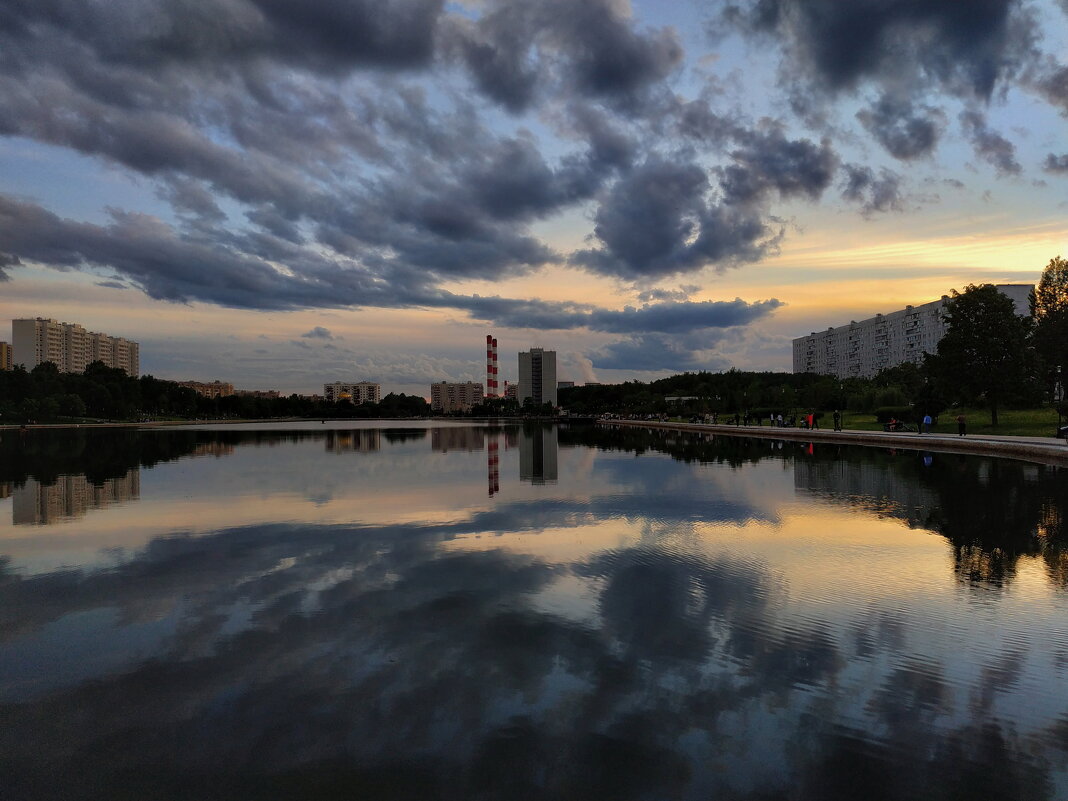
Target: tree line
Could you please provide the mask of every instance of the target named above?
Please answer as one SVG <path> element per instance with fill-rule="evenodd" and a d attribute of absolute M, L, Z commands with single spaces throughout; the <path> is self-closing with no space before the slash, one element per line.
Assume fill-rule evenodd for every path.
<path fill-rule="evenodd" d="M 155 378 L 149 375 L 133 378 L 120 369 L 108 367 L 98 361 L 89 365 L 83 373 L 62 373 L 52 362 L 45 362 L 28 371 L 22 366 L 0 372 L 0 420 L 9 423 L 43 422 L 64 419 L 88 419 L 121 421 L 151 418 L 216 419 L 260 419 L 286 417 L 315 418 L 389 418 L 425 416 L 429 414 L 429 404 L 420 396 L 389 393 L 377 404 L 366 403 L 355 405 L 348 401 L 334 403 L 293 394 L 287 397 L 269 398 L 235 395 L 210 399 L 175 382 Z"/>

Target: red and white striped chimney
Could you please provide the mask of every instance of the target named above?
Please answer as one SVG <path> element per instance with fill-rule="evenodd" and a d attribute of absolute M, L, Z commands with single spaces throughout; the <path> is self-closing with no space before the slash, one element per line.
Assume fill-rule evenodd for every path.
<path fill-rule="evenodd" d="M 497 367 L 497 340 L 488 334 L 486 338 L 487 352 L 487 381 L 486 394 L 487 398 L 498 398 Z"/>

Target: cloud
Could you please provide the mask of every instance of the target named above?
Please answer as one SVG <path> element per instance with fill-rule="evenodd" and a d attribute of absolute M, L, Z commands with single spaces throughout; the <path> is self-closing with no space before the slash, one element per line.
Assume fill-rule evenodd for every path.
<path fill-rule="evenodd" d="M 918 113 L 911 100 L 884 94 L 871 108 L 862 110 L 855 115 L 862 124 L 891 155 L 900 160 L 909 160 L 930 155 L 938 143 L 944 118 L 936 109 L 925 107 Z"/>
<path fill-rule="evenodd" d="M 731 366 L 728 359 L 721 357 L 702 358 L 699 353 L 684 346 L 674 337 L 661 334 L 643 334 L 610 344 L 591 354 L 593 367 L 600 369 L 617 369 L 658 372 L 683 372 L 701 369 L 716 371 L 727 369 Z"/>
<path fill-rule="evenodd" d="M 1015 156 L 1015 146 L 997 132 L 987 127 L 985 118 L 976 110 L 967 110 L 960 113 L 961 124 L 977 155 L 985 161 L 994 166 L 999 176 L 1018 175 L 1023 171 Z"/>
<path fill-rule="evenodd" d="M 1035 81 L 1035 87 L 1039 93 L 1046 98 L 1048 102 L 1060 108 L 1062 115 L 1068 115 L 1068 66 L 1056 65 L 1040 73 Z"/>
<path fill-rule="evenodd" d="M 316 326 L 307 332 L 301 335 L 302 338 L 306 338 L 328 340 L 336 339 L 329 329 L 320 326 Z"/>
<path fill-rule="evenodd" d="M 863 165 L 845 164 L 843 168 L 845 178 L 842 190 L 842 197 L 851 202 L 860 204 L 863 215 L 868 216 L 876 212 L 903 211 L 903 199 L 901 191 L 901 176 L 885 168 L 881 169 L 878 175 L 869 167 Z"/>
<path fill-rule="evenodd" d="M 654 301 L 684 301 L 701 289 L 696 285 L 684 285 L 675 290 L 671 290 L 659 288 L 654 288 L 642 291 L 638 293 L 637 298 L 640 302 L 646 303 Z"/>
<path fill-rule="evenodd" d="M 602 249 L 577 251 L 571 255 L 571 262 L 596 273 L 633 280 L 662 277 L 695 270 L 710 265 L 721 267 L 759 260 L 777 244 L 778 237 L 764 222 L 759 211 L 748 207 L 717 204 L 710 197 L 711 188 L 706 173 L 696 164 L 673 163 L 653 158 L 633 170 L 614 184 L 594 214 L 594 235 L 603 245 Z"/>
<path fill-rule="evenodd" d="M 0 281 L 10 281 L 10 275 L 6 272 L 5 268 L 21 266 L 21 262 L 18 256 L 11 255 L 0 252 Z"/>
<path fill-rule="evenodd" d="M 781 43 L 786 59 L 783 70 L 784 80 L 803 78 L 819 91 L 831 94 L 855 89 L 864 81 L 885 85 L 913 82 L 933 86 L 959 97 L 989 98 L 999 84 L 1017 75 L 1022 63 L 1032 54 L 1033 23 L 1018 0 L 988 0 L 965 4 L 955 0 L 926 0 L 922 2 L 887 2 L 883 0 L 855 0 L 846 4 L 835 0 L 749 0 L 729 5 L 720 23 L 756 36 L 773 36 Z"/>
<path fill-rule="evenodd" d="M 1051 153 L 1047 155 L 1042 168 L 1047 172 L 1057 174 L 1063 174 L 1068 173 L 1068 153 L 1059 155 Z"/>
<path fill-rule="evenodd" d="M 625 5 L 611 0 L 590 0 L 578 4 L 565 0 L 543 0 L 534 3 L 523 0 L 490 0 L 476 21 L 455 25 L 450 42 L 482 92 L 512 112 L 524 111 L 535 99 L 540 84 L 565 81 L 580 95 L 595 98 L 626 100 L 664 78 L 682 61 L 683 50 L 673 29 L 665 28 L 638 31 L 624 11 Z"/>
<path fill-rule="evenodd" d="M 782 199 L 800 196 L 816 201 L 831 182 L 839 159 L 826 138 L 818 145 L 807 139 L 788 140 L 778 127 L 766 131 L 749 132 L 741 138 L 742 146 L 731 153 L 734 163 L 721 171 L 720 182 L 726 201 L 731 204 L 749 204 L 761 202 L 774 190 Z"/>

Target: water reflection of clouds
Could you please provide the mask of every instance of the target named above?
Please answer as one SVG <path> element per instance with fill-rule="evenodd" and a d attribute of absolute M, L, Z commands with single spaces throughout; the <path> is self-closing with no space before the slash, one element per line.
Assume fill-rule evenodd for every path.
<path fill-rule="evenodd" d="M 873 653 L 900 654 L 916 621 L 883 616 L 872 608 L 860 622 L 874 635 L 863 646 L 833 622 L 786 615 L 787 586 L 760 564 L 731 557 L 639 547 L 604 550 L 570 565 L 555 564 L 504 549 L 442 553 L 436 529 L 275 526 L 223 531 L 197 539 L 169 538 L 155 541 L 138 558 L 111 571 L 4 580 L 3 633 L 28 663 L 47 620 L 80 620 L 100 649 L 129 656 L 126 665 L 96 665 L 97 681 L 78 674 L 64 691 L 40 684 L 47 693 L 32 705 L 11 705 L 40 665 L 24 664 L 21 684 L 6 686 L 4 766 L 20 764 L 22 789 L 47 780 L 40 754 L 61 752 L 86 780 L 101 779 L 98 749 L 122 739 L 125 763 L 147 780 L 185 776 L 189 793 L 222 779 L 247 792 L 264 772 L 303 771 L 344 759 L 362 781 L 389 765 L 415 771 L 433 793 L 450 780 L 465 796 L 478 789 L 503 798 L 518 778 L 551 796 L 614 791 L 624 798 L 678 792 L 693 798 L 769 781 L 771 777 L 835 797 L 832 757 L 871 767 L 908 758 L 938 781 L 994 757 L 990 771 L 1010 764 L 1008 790 L 1033 789 L 1034 774 L 1012 770 L 1029 761 L 991 705 L 960 697 L 931 656 L 912 663 L 897 659 L 874 672 Z M 596 586 L 597 618 L 577 622 L 539 609 L 533 600 L 570 575 Z M 720 771 L 708 768 L 729 730 L 735 748 L 758 736 L 774 763 Z M 974 692 L 1014 693 L 1022 683 L 1023 660 L 990 661 Z M 838 699 L 835 713 L 890 734 L 895 752 L 865 734 L 822 726 L 826 693 Z M 171 619 L 173 632 L 147 653 L 130 644 L 133 627 Z M 909 770 L 888 770 L 890 797 L 906 796 L 914 779 Z M 913 744 L 918 732 L 927 747 L 949 743 L 957 759 Z M 849 666 L 868 666 L 851 686 Z M 96 620 L 88 613 L 109 607 L 116 613 Z M 537 768 L 548 760 L 561 769 L 546 774 Z M 618 786 L 619 769 L 637 784 Z M 211 731 L 212 748 L 203 749 L 204 731 Z"/>
<path fill-rule="evenodd" d="M 1056 690 L 1067 660 L 1047 643 L 1063 630 L 1063 611 L 1047 585 L 1017 583 L 980 608 L 960 596 L 946 542 L 848 504 L 803 509 L 793 498 L 794 473 L 778 461 L 729 465 L 673 462 L 662 456 L 561 449 L 559 486 L 519 485 L 517 460 L 506 498 L 485 501 L 485 453 L 449 455 L 480 501 L 441 495 L 420 499 L 430 481 L 403 481 L 405 467 L 381 469 L 347 505 L 328 505 L 330 515 L 351 514 L 350 522 L 324 524 L 294 492 L 276 494 L 269 464 L 249 480 L 264 496 L 245 526 L 220 497 L 184 508 L 211 511 L 196 538 L 165 531 L 108 568 L 25 574 L 9 568 L 0 573 L 0 736 L 0 771 L 15 798 L 56 795 L 56 760 L 81 786 L 64 788 L 74 799 L 135 776 L 141 785 L 169 788 L 171 796 L 269 797 L 283 781 L 293 794 L 320 795 L 327 779 L 343 794 L 409 797 L 910 798 L 941 788 L 985 798 L 1055 798 L 1063 792 L 1067 703 Z M 57 631 L 75 625 L 112 661 L 88 660 L 81 671 L 58 676 L 46 662 Z M 166 505 L 142 503 L 139 510 L 181 512 L 177 489 Z M 292 524 L 257 524 L 288 506 Z M 749 482 L 732 494 L 727 479 Z"/>

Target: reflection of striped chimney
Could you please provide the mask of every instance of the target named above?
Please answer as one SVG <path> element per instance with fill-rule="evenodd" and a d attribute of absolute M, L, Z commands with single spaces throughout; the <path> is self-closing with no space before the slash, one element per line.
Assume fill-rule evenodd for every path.
<path fill-rule="evenodd" d="M 497 369 L 497 340 L 488 334 L 486 338 L 487 352 L 487 379 L 486 396 L 489 398 L 498 398 Z"/>

